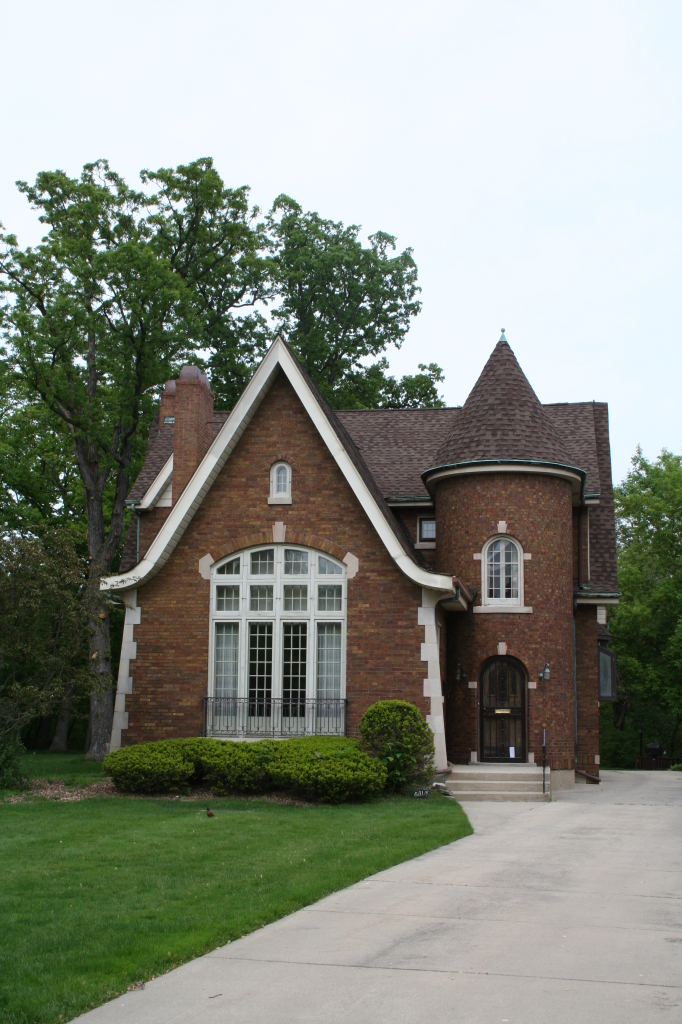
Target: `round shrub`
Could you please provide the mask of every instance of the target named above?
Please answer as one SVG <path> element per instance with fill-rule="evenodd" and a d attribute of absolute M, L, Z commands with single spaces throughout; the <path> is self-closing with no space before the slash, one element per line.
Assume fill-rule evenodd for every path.
<path fill-rule="evenodd" d="M 182 741 L 169 740 L 125 747 L 106 756 L 103 763 L 104 772 L 112 778 L 118 790 L 129 793 L 163 793 L 186 789 L 195 772 L 194 762 L 183 752 Z"/>
<path fill-rule="evenodd" d="M 360 733 L 363 747 L 377 758 L 386 768 L 387 777 L 386 788 L 394 792 L 412 783 L 428 783 L 433 775 L 434 746 L 432 733 L 425 719 L 413 704 L 399 700 L 388 700 L 375 703 L 366 710 L 360 722 Z"/>
<path fill-rule="evenodd" d="M 22 781 L 21 758 L 25 751 L 24 745 L 13 740 L 0 741 L 0 789 L 9 789 L 20 785 Z"/>

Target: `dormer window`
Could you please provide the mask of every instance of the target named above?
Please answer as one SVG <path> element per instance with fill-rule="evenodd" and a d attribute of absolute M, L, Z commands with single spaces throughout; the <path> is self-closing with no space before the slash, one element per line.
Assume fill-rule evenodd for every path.
<path fill-rule="evenodd" d="M 486 603 L 501 601 L 519 603 L 519 553 L 517 545 L 511 540 L 505 539 L 497 539 L 488 544 L 486 559 Z"/>
<path fill-rule="evenodd" d="M 269 504 L 292 504 L 291 490 L 292 474 L 290 465 L 285 462 L 278 462 L 271 467 L 270 474 L 270 495 L 268 501 Z"/>

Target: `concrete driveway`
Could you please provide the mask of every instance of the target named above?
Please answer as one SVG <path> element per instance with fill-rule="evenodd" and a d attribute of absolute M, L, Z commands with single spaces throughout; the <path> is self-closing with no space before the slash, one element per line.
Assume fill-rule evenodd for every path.
<path fill-rule="evenodd" d="M 576 786 L 549 804 L 472 803 L 465 806 L 476 834 L 375 876 L 193 962 L 80 1018 L 90 1024 L 210 1024 L 227 1021 L 424 1024 L 431 1021 L 479 1024 L 613 1024 L 682 1022 L 682 773 L 604 773 L 601 786 Z"/>

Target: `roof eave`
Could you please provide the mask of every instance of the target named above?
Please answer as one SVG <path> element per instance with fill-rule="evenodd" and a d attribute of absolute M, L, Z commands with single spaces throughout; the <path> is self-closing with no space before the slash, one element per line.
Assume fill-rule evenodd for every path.
<path fill-rule="evenodd" d="M 586 472 L 580 468 L 567 464 L 545 460 L 499 458 L 501 459 L 483 459 L 441 464 L 426 470 L 421 474 L 425 487 L 431 492 L 431 485 L 438 479 L 449 476 L 472 474 L 490 472 L 539 472 L 560 476 L 577 481 L 578 488 L 573 487 L 574 498 L 578 499 L 576 504 L 583 504 Z"/>

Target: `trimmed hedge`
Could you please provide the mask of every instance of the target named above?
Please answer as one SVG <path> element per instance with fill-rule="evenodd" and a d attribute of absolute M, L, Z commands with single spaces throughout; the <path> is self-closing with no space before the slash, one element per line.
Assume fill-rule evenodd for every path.
<path fill-rule="evenodd" d="M 387 773 L 386 788 L 393 792 L 415 783 L 429 783 L 433 776 L 434 743 L 431 729 L 415 705 L 401 700 L 387 700 L 375 703 L 366 710 L 360 722 L 360 733 L 363 747 L 372 754 L 385 766 Z"/>
<path fill-rule="evenodd" d="M 379 793 L 386 784 L 386 769 L 380 762 L 368 756 L 355 740 L 327 737 L 307 737 L 280 741 L 235 742 L 206 739 L 169 740 L 127 747 L 108 755 L 104 761 L 104 770 L 113 780 L 117 788 L 126 793 L 162 793 L 188 789 L 191 784 L 206 780 L 217 794 L 240 793 L 255 794 L 280 789 L 305 798 L 335 803 L 361 799 Z"/>

